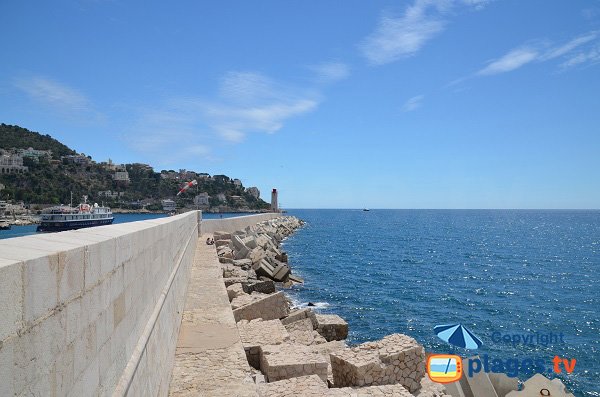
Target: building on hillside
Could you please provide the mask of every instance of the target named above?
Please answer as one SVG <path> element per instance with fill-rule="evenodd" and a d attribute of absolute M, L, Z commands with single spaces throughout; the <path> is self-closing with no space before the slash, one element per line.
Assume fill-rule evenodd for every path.
<path fill-rule="evenodd" d="M 5 189 L 5 185 L 1 183 L 0 184 L 0 191 Z"/>
<path fill-rule="evenodd" d="M 79 154 L 62 156 L 61 159 L 66 161 L 66 162 L 75 164 L 80 165 L 87 165 L 89 164 L 91 160 L 83 153 Z"/>
<path fill-rule="evenodd" d="M 258 199 L 260 196 L 260 192 L 258 188 L 256 187 L 250 187 L 246 189 L 247 193 L 254 197 L 254 198 Z"/>
<path fill-rule="evenodd" d="M 100 197 L 104 197 L 114 199 L 116 199 L 124 196 L 125 193 L 123 192 L 119 192 L 108 190 L 106 191 L 98 191 L 98 196 Z"/>
<path fill-rule="evenodd" d="M 37 150 L 30 147 L 26 149 L 18 149 L 17 152 L 19 154 L 24 158 L 30 158 L 34 160 L 35 162 L 39 162 L 40 157 L 44 157 L 51 158 L 52 154 L 52 150 Z"/>
<path fill-rule="evenodd" d="M 207 173 L 202 173 L 198 174 L 197 178 L 201 180 L 207 180 L 211 179 L 209 174 Z"/>
<path fill-rule="evenodd" d="M 178 173 L 177 173 L 174 171 L 168 171 L 164 170 L 162 171 L 161 172 L 161 178 L 163 179 L 167 179 L 174 180 L 178 179 Z"/>
<path fill-rule="evenodd" d="M 113 161 L 109 158 L 107 162 L 101 162 L 100 165 L 102 168 L 108 171 L 115 171 L 116 169 L 116 165 L 112 162 Z"/>
<path fill-rule="evenodd" d="M 117 166 L 115 171 L 113 175 L 113 178 L 115 181 L 128 183 L 130 181 L 128 172 L 127 171 L 125 166 L 124 165 L 121 165 Z"/>
<path fill-rule="evenodd" d="M 176 210 L 176 202 L 170 199 L 163 199 L 165 200 L 161 200 L 162 208 L 163 206 L 163 211 L 170 212 L 175 212 Z"/>
<path fill-rule="evenodd" d="M 216 198 L 219 202 L 226 202 L 226 198 L 225 194 L 221 193 L 219 193 L 215 196 Z"/>
<path fill-rule="evenodd" d="M 194 197 L 194 204 L 197 206 L 204 206 L 209 205 L 209 201 L 210 197 L 207 192 L 202 192 Z"/>
<path fill-rule="evenodd" d="M 3 150 L 1 155 L 0 153 L 0 173 L 3 174 L 19 173 L 23 173 L 28 171 L 28 167 L 23 165 L 23 158 L 20 154 L 14 153 L 9 153 Z"/>
<path fill-rule="evenodd" d="M 242 186 L 242 182 L 241 180 L 236 178 L 237 179 L 233 179 L 233 183 L 236 187 L 240 187 Z"/>

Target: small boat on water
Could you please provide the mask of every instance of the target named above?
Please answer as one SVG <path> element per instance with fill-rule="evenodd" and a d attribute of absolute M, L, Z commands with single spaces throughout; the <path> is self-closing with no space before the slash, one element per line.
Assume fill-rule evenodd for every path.
<path fill-rule="evenodd" d="M 7 222 L 1 221 L 0 224 L 0 230 L 9 230 L 11 229 L 11 225 Z"/>
<path fill-rule="evenodd" d="M 363 208 L 363 211 L 371 211 L 367 208 Z"/>
<path fill-rule="evenodd" d="M 37 228 L 37 232 L 54 232 L 84 228 L 112 224 L 114 219 L 111 209 L 109 207 L 99 206 L 96 202 L 93 206 L 88 204 L 84 196 L 84 202 L 76 207 L 62 205 L 48 208 L 42 211 L 40 224 Z"/>

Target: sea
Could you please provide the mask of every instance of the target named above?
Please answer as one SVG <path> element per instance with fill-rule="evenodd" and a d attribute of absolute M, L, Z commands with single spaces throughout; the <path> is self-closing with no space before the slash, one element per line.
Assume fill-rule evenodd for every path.
<path fill-rule="evenodd" d="M 465 359 L 477 355 L 501 366 L 495 368 L 523 380 L 538 372 L 561 379 L 576 396 L 600 396 L 600 211 L 535 210 L 289 210 L 289 214 L 303 219 L 307 224 L 283 242 L 294 273 L 304 278 L 305 282 L 286 291 L 299 308 L 312 303 L 319 312 L 341 315 L 349 324 L 349 345 L 375 340 L 392 333 L 407 333 L 425 346 L 427 352 L 459 355 Z M 474 333 L 484 344 L 476 351 L 451 346 L 436 336 L 434 327 L 443 324 L 461 324 Z M 577 361 L 572 373 L 554 374 L 552 359 L 556 356 Z M 531 366 L 535 360 L 541 360 L 544 368 Z"/>
<path fill-rule="evenodd" d="M 13 225 L 10 230 L 0 230 L 0 239 L 4 239 L 36 234 L 37 225 L 16 226 Z M 168 215 L 160 213 L 161 214 L 113 214 L 114 218 L 113 224 L 132 222 L 165 217 Z M 202 214 L 203 219 L 211 219 L 226 218 L 238 216 L 249 215 L 248 213 L 224 213 L 220 214 L 206 213 Z"/>

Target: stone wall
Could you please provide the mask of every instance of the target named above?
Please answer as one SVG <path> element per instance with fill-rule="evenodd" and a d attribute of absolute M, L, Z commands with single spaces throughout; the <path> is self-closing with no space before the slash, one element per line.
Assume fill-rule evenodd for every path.
<path fill-rule="evenodd" d="M 191 263 L 197 242 L 197 213 L 191 212 L 172 217 L 51 234 L 36 235 L 0 241 L 0 378 L 0 395 L 147 395 L 164 395 L 168 393 L 169 381 Z"/>
<path fill-rule="evenodd" d="M 221 231 L 231 233 L 240 230 L 244 230 L 246 227 L 254 225 L 260 222 L 276 218 L 282 215 L 278 213 L 264 213 L 266 214 L 261 214 L 219 219 L 203 219 L 201 223 L 201 234 L 212 233 L 216 231 Z"/>

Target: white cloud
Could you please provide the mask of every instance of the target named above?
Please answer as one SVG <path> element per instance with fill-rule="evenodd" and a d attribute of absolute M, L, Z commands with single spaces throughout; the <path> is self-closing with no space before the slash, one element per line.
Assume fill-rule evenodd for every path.
<path fill-rule="evenodd" d="M 402 15 L 395 17 L 386 14 L 382 15 L 374 32 L 361 42 L 359 46 L 363 56 L 373 65 L 380 65 L 392 62 L 415 55 L 426 43 L 444 30 L 446 23 L 446 16 L 450 10 L 460 7 L 480 10 L 492 0 L 415 0 L 413 4 L 407 7 Z"/>
<path fill-rule="evenodd" d="M 598 32 L 591 32 L 584 35 L 578 36 L 564 44 L 556 46 L 550 46 L 546 45 L 544 49 L 541 45 L 534 46 L 530 45 L 517 48 L 510 51 L 503 56 L 495 60 L 490 61 L 487 66 L 480 70 L 476 75 L 492 75 L 512 71 L 532 62 L 546 62 L 557 58 L 569 56 L 575 50 L 592 42 L 598 38 Z M 566 61 L 561 66 L 566 67 L 571 66 L 582 62 L 586 62 L 594 59 L 594 53 L 592 49 L 588 54 L 582 53 L 571 57 Z"/>
<path fill-rule="evenodd" d="M 392 62 L 402 58 L 411 56 L 418 52 L 425 43 L 444 29 L 444 21 L 437 15 L 429 11 L 437 2 L 426 0 L 418 0 L 412 5 L 407 8 L 402 16 L 396 18 L 386 15 L 382 16 L 375 31 L 360 44 L 361 51 L 371 64 L 380 65 Z"/>
<path fill-rule="evenodd" d="M 549 60 L 565 55 L 570 52 L 579 47 L 597 38 L 597 32 L 592 32 L 585 35 L 576 38 L 561 46 L 553 48 L 539 58 L 543 61 Z"/>
<path fill-rule="evenodd" d="M 289 119 L 305 114 L 315 109 L 319 104 L 318 95 L 275 81 L 260 73 L 248 72 L 228 72 L 220 80 L 216 97 L 212 99 L 197 97 L 173 97 L 157 107 L 143 109 L 138 112 L 136 119 L 126 135 L 125 140 L 133 149 L 152 157 L 154 161 L 164 165 L 177 162 L 187 157 L 200 157 L 204 159 L 211 159 L 212 148 L 227 143 L 240 143 L 251 133 L 265 133 L 272 134 L 282 129 Z"/>
<path fill-rule="evenodd" d="M 405 112 L 410 112 L 415 110 L 421 107 L 423 99 L 424 99 L 424 95 L 418 95 L 413 97 L 406 101 L 404 105 L 402 107 L 402 111 Z"/>
<path fill-rule="evenodd" d="M 88 99 L 79 91 L 66 85 L 44 77 L 37 76 L 25 79 L 19 79 L 14 82 L 15 86 L 37 102 L 65 111 L 76 111 L 89 110 L 90 106 Z"/>
<path fill-rule="evenodd" d="M 339 81 L 345 79 L 350 76 L 350 71 L 349 67 L 345 63 L 337 62 L 329 62 L 316 65 L 309 68 L 316 74 L 319 81 L 322 82 L 327 83 Z"/>
<path fill-rule="evenodd" d="M 596 47 L 585 52 L 581 52 L 577 54 L 572 56 L 565 61 L 561 64 L 561 68 L 565 69 L 570 68 L 575 66 L 579 66 L 585 63 L 595 64 L 600 62 L 600 47 Z"/>
<path fill-rule="evenodd" d="M 479 75 L 490 75 L 512 71 L 517 69 L 528 63 L 534 61 L 539 55 L 536 50 L 529 48 L 518 48 L 510 51 L 500 58 L 489 62 L 489 64 L 478 72 Z"/>

